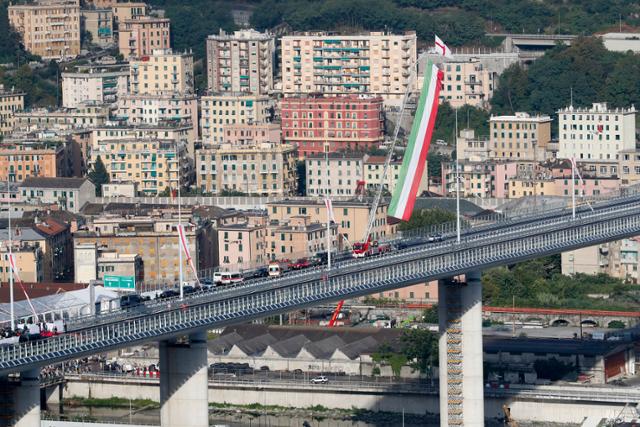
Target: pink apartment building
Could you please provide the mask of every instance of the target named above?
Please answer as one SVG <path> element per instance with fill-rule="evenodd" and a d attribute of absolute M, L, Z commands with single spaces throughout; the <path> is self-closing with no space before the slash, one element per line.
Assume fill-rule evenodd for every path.
<path fill-rule="evenodd" d="M 144 16 L 137 19 L 130 19 L 126 20 L 120 25 L 119 34 L 119 51 L 126 59 L 151 55 L 155 49 L 170 49 L 170 20 L 165 18 L 159 18 Z"/>
<path fill-rule="evenodd" d="M 299 155 L 304 156 L 310 153 L 323 153 L 325 144 L 328 143 L 330 152 L 345 150 L 363 150 L 376 147 L 384 140 L 384 127 L 382 110 L 383 104 L 382 97 L 371 97 L 360 95 L 350 95 L 345 97 L 335 96 L 326 97 L 316 96 L 307 96 L 285 97 L 281 102 L 281 112 L 282 134 L 285 142 L 298 147 Z"/>
<path fill-rule="evenodd" d="M 243 124 L 232 124 L 224 126 L 224 141 L 234 146 L 241 145 L 258 145 L 264 143 L 277 143 L 282 142 L 282 133 L 279 125 L 271 123 L 257 123 Z"/>

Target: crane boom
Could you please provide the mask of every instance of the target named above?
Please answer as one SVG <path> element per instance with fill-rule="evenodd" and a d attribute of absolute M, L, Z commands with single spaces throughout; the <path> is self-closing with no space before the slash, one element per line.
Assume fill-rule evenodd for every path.
<path fill-rule="evenodd" d="M 409 99 L 411 91 L 411 85 L 417 72 L 414 67 L 407 84 L 407 89 L 404 95 L 399 117 L 394 130 L 392 141 L 387 154 L 381 178 L 375 195 L 372 204 L 369 214 L 367 226 L 361 244 L 366 245 L 369 240 L 370 236 L 376 217 L 377 210 L 381 199 L 383 190 L 391 160 L 394 152 L 398 137 L 403 117 L 406 109 L 406 105 Z"/>

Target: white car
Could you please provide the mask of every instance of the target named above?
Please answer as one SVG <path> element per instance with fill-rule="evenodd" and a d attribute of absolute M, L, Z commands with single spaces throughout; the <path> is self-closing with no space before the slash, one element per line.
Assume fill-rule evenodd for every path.
<path fill-rule="evenodd" d="M 313 384 L 327 384 L 329 381 L 327 377 L 325 376 L 318 376 L 313 378 L 309 381 Z"/>

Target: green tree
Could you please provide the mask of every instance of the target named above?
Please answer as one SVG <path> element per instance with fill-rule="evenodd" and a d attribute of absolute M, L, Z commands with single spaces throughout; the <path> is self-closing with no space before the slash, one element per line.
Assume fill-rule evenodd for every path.
<path fill-rule="evenodd" d="M 402 349 L 401 353 L 409 360 L 412 367 L 422 373 L 430 373 L 432 367 L 437 366 L 438 360 L 438 337 L 428 330 L 414 329 L 406 329 L 400 338 Z"/>
<path fill-rule="evenodd" d="M 400 223 L 399 228 L 402 231 L 424 228 L 439 224 L 450 222 L 455 220 L 455 214 L 451 212 L 437 208 L 432 209 L 422 209 L 414 211 L 409 221 Z"/>
<path fill-rule="evenodd" d="M 439 322 L 438 308 L 438 304 L 433 304 L 428 308 L 423 311 L 423 320 L 425 323 L 434 324 L 438 324 Z"/>
<path fill-rule="evenodd" d="M 93 182 L 96 187 L 96 196 L 102 196 L 102 185 L 110 182 L 108 173 L 102 160 L 100 156 L 97 156 L 97 158 L 93 168 L 89 173 L 89 179 Z"/>

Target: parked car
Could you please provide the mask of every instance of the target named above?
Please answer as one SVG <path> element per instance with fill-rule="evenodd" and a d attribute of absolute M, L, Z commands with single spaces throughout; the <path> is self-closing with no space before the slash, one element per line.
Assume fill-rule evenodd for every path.
<path fill-rule="evenodd" d="M 140 305 L 143 303 L 143 299 L 140 295 L 136 294 L 129 294 L 125 295 L 120 296 L 120 308 L 123 309 L 127 309 L 135 307 Z"/>
<path fill-rule="evenodd" d="M 327 377 L 325 376 L 320 375 L 313 378 L 309 381 L 313 384 L 327 384 L 329 381 Z"/>

